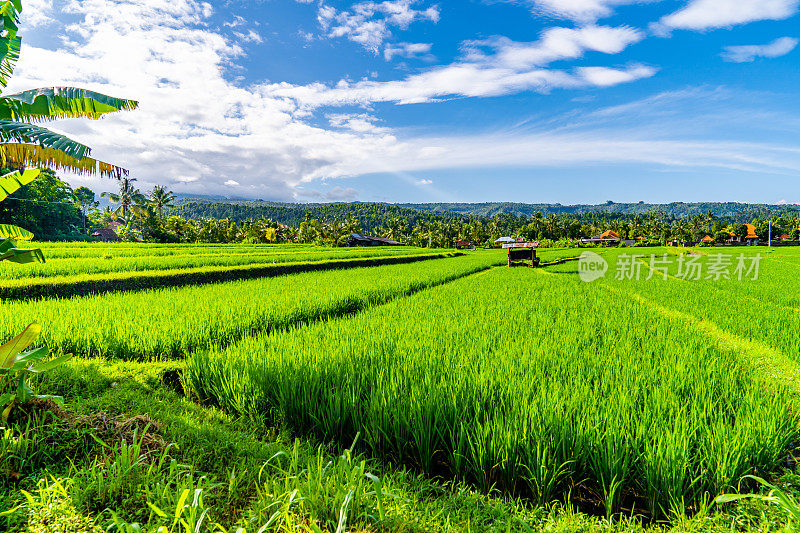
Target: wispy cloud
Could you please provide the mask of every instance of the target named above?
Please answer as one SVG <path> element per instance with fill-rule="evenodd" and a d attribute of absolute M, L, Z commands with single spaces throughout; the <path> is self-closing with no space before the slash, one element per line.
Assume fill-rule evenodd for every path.
<path fill-rule="evenodd" d="M 751 62 L 760 57 L 767 58 L 774 58 L 783 56 L 793 51 L 799 43 L 798 39 L 789 37 L 781 37 L 767 44 L 759 45 L 727 46 L 721 56 L 725 61 L 741 63 L 746 62 Z"/>
<path fill-rule="evenodd" d="M 800 149 L 781 140 L 800 127 L 800 117 L 766 100 L 746 110 L 739 104 L 755 100 L 748 95 L 730 96 L 716 89 L 666 93 L 612 108 L 598 108 L 594 102 L 576 103 L 580 111 L 566 117 L 545 115 L 536 125 L 498 132 L 455 135 L 393 129 L 381 121 L 376 111 L 335 113 L 321 116 L 310 112 L 322 106 L 353 104 L 429 102 L 452 96 L 492 96 L 531 90 L 545 92 L 558 88 L 597 88 L 652 76 L 656 69 L 645 65 L 550 67 L 554 61 L 579 59 L 590 54 L 616 54 L 642 39 L 641 31 L 625 27 L 556 28 L 543 32 L 539 40 L 525 44 L 500 37 L 466 43 L 460 60 L 396 80 L 302 85 L 267 83 L 239 86 L 224 75 L 243 56 L 245 47 L 228 28 L 213 30 L 210 4 L 195 0 L 67 0 L 54 6 L 54 17 L 77 22 L 47 28 L 51 48 L 25 47 L 11 91 L 44 85 L 76 85 L 142 101 L 140 110 L 108 117 L 102 121 L 59 121 L 53 127 L 95 147 L 96 156 L 126 165 L 143 186 L 171 181 L 178 192 L 217 193 L 286 200 L 299 198 L 348 201 L 359 196 L 353 188 L 337 187 L 320 193 L 317 180 L 380 173 L 408 173 L 408 187 L 418 184 L 428 194 L 436 185 L 423 183 L 434 169 L 522 166 L 537 168 L 606 164 L 644 164 L 655 168 L 730 169 L 762 175 L 772 173 L 795 175 L 800 171 Z M 730 130 L 747 128 L 760 142 L 739 142 Z M 115 187 L 112 181 L 97 179 L 79 182 L 101 190 Z"/>
<path fill-rule="evenodd" d="M 24 24 L 29 24 L 35 26 L 43 26 L 55 23 L 53 0 L 25 0 L 22 20 Z"/>
<path fill-rule="evenodd" d="M 346 129 L 358 133 L 380 133 L 385 134 L 391 131 L 387 128 L 381 127 L 376 124 L 380 121 L 377 117 L 364 113 L 354 114 L 339 113 L 335 114 L 330 114 L 326 115 L 332 127 Z"/>
<path fill-rule="evenodd" d="M 691 0 L 687 6 L 662 18 L 660 22 L 654 29 L 667 32 L 672 29 L 704 30 L 727 27 L 763 20 L 780 20 L 788 18 L 797 13 L 800 0 Z"/>
<path fill-rule="evenodd" d="M 612 15 L 615 7 L 619 6 L 660 0 L 505 0 L 517 3 L 522 3 L 530 6 L 534 14 L 549 17 L 567 19 L 582 23 L 590 23 Z"/>
<path fill-rule="evenodd" d="M 552 27 L 542 32 L 539 40 L 532 42 L 517 42 L 502 36 L 496 36 L 485 40 L 464 42 L 464 47 L 469 61 L 486 65 L 516 69 L 523 69 L 535 66 L 542 66 L 560 60 L 581 58 L 586 52 L 598 52 L 611 55 L 619 53 L 629 46 L 643 40 L 644 33 L 628 26 L 605 26 L 589 25 L 579 28 Z M 488 54 L 482 50 L 488 48 L 493 52 Z"/>
<path fill-rule="evenodd" d="M 72 25 L 57 24 L 47 30 L 60 44 L 48 49 L 25 45 L 9 91 L 49 85 L 76 85 L 122 97 L 138 99 L 142 104 L 137 111 L 118 114 L 101 121 L 60 121 L 52 126 L 94 147 L 95 156 L 122 164 L 130 169 L 142 187 L 170 181 L 178 192 L 223 193 L 230 187 L 237 187 L 237 194 L 290 201 L 299 194 L 297 187 L 303 180 L 343 175 L 337 164 L 346 159 L 356 162 L 378 151 L 391 151 L 398 141 L 366 118 L 352 118 L 340 128 L 315 127 L 294 116 L 296 106 L 274 98 L 255 87 L 244 88 L 226 79 L 226 73 L 244 53 L 235 38 L 210 29 L 211 6 L 197 0 L 70 0 L 56 7 L 55 17 L 77 21 Z M 73 181 L 100 190 L 113 190 L 114 183 L 99 178 L 77 179 Z M 22 26 L 23 37 L 34 29 Z"/>
<path fill-rule="evenodd" d="M 315 189 L 306 191 L 305 189 L 299 188 L 298 197 L 305 201 L 326 202 L 352 202 L 358 199 L 359 193 L 356 189 L 349 187 L 344 187 L 336 186 L 327 191 L 322 191 Z"/>
<path fill-rule="evenodd" d="M 430 52 L 432 47 L 432 43 L 407 43 L 400 43 L 387 45 L 384 49 L 384 57 L 386 61 L 391 61 L 394 57 L 413 58 L 418 58 L 428 60 L 432 60 L 434 59 Z"/>
<path fill-rule="evenodd" d="M 407 29 L 412 22 L 420 20 L 438 22 L 440 15 L 438 7 L 432 6 L 422 9 L 418 9 L 414 7 L 418 0 L 386 0 L 382 2 L 369 1 L 356 3 L 348 10 L 338 10 L 334 7 L 320 2 L 317 17 L 318 21 L 324 32 L 330 37 L 343 37 L 359 44 L 376 55 L 380 47 L 387 38 L 391 36 L 391 28 Z"/>
<path fill-rule="evenodd" d="M 539 41 L 524 44 L 500 36 L 480 41 L 469 41 L 464 44 L 465 57 L 458 61 L 409 76 L 402 80 L 386 81 L 363 80 L 356 82 L 343 80 L 332 86 L 319 83 L 304 85 L 281 83 L 268 85 L 263 89 L 271 96 L 292 100 L 302 111 L 325 106 L 362 105 L 378 102 L 394 102 L 402 104 L 431 102 L 454 96 L 478 97 L 497 96 L 527 91 L 547 92 L 559 88 L 606 87 L 653 76 L 657 70 L 650 66 L 635 64 L 617 68 L 605 67 L 585 67 L 569 70 L 560 70 L 541 68 L 555 61 L 582 57 L 587 52 L 615 54 L 643 38 L 642 32 L 625 26 L 617 27 L 590 26 L 582 28 L 552 28 L 543 32 Z"/>

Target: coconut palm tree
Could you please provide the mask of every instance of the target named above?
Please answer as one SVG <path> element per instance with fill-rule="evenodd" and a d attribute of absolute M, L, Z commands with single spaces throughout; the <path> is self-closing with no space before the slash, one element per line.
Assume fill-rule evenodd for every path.
<path fill-rule="evenodd" d="M 148 195 L 148 199 L 150 204 L 155 210 L 160 218 L 163 217 L 163 212 L 164 208 L 174 207 L 173 203 L 176 198 L 172 191 L 168 190 L 165 186 L 156 185 Z"/>
<path fill-rule="evenodd" d="M 115 211 L 126 221 L 129 211 L 143 212 L 142 205 L 146 203 L 146 199 L 133 184 L 137 179 L 124 176 L 119 181 L 119 194 L 105 192 L 100 195 L 108 198 L 113 202 L 119 204 Z"/>

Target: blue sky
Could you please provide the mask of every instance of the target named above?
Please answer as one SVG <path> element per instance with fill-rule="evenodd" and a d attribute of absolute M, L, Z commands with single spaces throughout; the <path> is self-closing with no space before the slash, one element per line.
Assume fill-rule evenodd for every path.
<path fill-rule="evenodd" d="M 372 1 L 284 0 L 206 2 L 187 0 L 30 0 L 24 4 L 23 53 L 12 90 L 42 85 L 78 85 L 142 101 L 140 110 L 91 123 L 64 120 L 54 127 L 94 147 L 96 156 L 126 165 L 145 189 L 159 182 L 181 192 L 292 201 L 480 202 L 489 201 L 596 203 L 607 201 L 723 201 L 800 203 L 800 137 L 799 0 L 439 0 L 376 0 Z M 100 191 L 114 188 L 107 180 L 70 176 L 68 181 Z"/>

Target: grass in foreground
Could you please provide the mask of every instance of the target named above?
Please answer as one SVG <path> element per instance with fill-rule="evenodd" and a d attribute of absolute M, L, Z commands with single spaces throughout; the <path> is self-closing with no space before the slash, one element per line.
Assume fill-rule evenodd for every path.
<path fill-rule="evenodd" d="M 787 531 L 787 516 L 778 507 L 755 501 L 733 504 L 725 515 L 715 506 L 701 510 L 692 518 L 677 518 L 672 526 L 653 524 L 646 526 L 637 518 L 609 521 L 584 515 L 571 506 L 555 503 L 537 508 L 519 499 L 481 494 L 462 484 L 428 480 L 419 474 L 306 440 L 294 439 L 284 431 L 234 419 L 215 409 L 194 405 L 176 392 L 178 363 L 108 363 L 95 360 L 78 360 L 54 371 L 40 385 L 68 397 L 70 411 L 55 415 L 47 409 L 30 409 L 3 433 L 0 450 L 0 531 L 64 532 L 135 531 L 130 524 L 138 523 L 142 532 L 164 527 L 166 531 L 351 531 L 521 531 L 636 533 L 646 531 L 772 532 Z M 795 494 L 800 478 L 787 473 L 780 484 Z"/>

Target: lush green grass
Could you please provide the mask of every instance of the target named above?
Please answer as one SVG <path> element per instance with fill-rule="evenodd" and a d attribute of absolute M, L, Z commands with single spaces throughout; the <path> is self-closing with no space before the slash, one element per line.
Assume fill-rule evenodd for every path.
<path fill-rule="evenodd" d="M 128 271 L 99 274 L 84 274 L 12 280 L 0 284 L 0 298 L 11 300 L 42 298 L 68 298 L 76 296 L 109 292 L 133 291 L 151 288 L 213 283 L 284 275 L 301 272 L 308 272 L 394 264 L 400 264 L 459 255 L 453 252 L 419 252 L 414 254 L 362 257 L 316 261 L 247 264 L 236 266 L 212 266 L 163 270 Z"/>
<path fill-rule="evenodd" d="M 153 290 L 129 293 L 113 293 L 67 299 L 49 299 L 29 301 L 7 301 L 0 304 L 0 310 L 5 318 L 0 327 L 0 338 L 10 338 L 33 320 L 43 325 L 42 342 L 54 350 L 86 356 L 143 360 L 181 357 L 195 349 L 228 344 L 247 334 L 280 329 L 293 325 L 354 312 L 385 301 L 483 269 L 502 261 L 502 256 L 492 252 L 482 252 L 453 258 L 428 260 L 423 268 L 418 263 L 305 273 L 235 282 Z"/>
<path fill-rule="evenodd" d="M 529 269 L 493 269 L 343 320 L 331 321 L 276 334 L 248 337 L 224 350 L 200 351 L 188 360 L 190 386 L 201 399 L 213 399 L 229 411 L 245 414 L 258 421 L 274 413 L 298 431 L 345 443 L 359 431 L 368 453 L 413 465 L 430 474 L 449 474 L 488 490 L 494 487 L 547 502 L 571 489 L 603 503 L 607 515 L 632 506 L 662 515 L 733 489 L 743 474 L 774 471 L 784 458 L 797 431 L 797 418 L 790 413 L 786 391 L 778 385 L 765 390 L 751 373 L 744 372 L 735 352 L 695 331 L 688 323 L 655 313 L 646 305 L 597 285 L 587 285 L 570 276 L 560 276 Z"/>
<path fill-rule="evenodd" d="M 8 262 L 0 262 L 0 280 L 30 280 L 40 278 L 79 276 L 108 273 L 182 269 L 215 266 L 233 266 L 331 260 L 368 257 L 414 255 L 420 253 L 421 249 L 406 247 L 343 248 L 296 247 L 284 248 L 272 245 L 254 245 L 245 247 L 223 248 L 196 248 L 192 246 L 185 248 L 120 248 L 107 245 L 99 249 L 91 248 L 81 255 L 64 257 L 64 252 L 45 249 L 46 262 L 31 264 L 23 268 Z"/>
<path fill-rule="evenodd" d="M 588 285 L 579 281 L 574 260 L 535 270 L 486 267 L 505 263 L 504 252 L 467 252 L 465 256 L 408 264 L 306 273 L 218 284 L 1 304 L 4 318 L 0 335 L 7 339 L 34 317 L 45 325 L 42 338 L 50 347 L 86 356 L 44 376 L 34 385 L 46 392 L 65 395 L 72 413 L 17 418 L 0 437 L 0 510 L 21 506 L 0 518 L 0 530 L 65 531 L 129 530 L 133 521 L 148 529 L 191 530 L 203 516 L 197 531 L 256 531 L 269 522 L 268 531 L 336 531 L 346 513 L 341 531 L 583 531 L 616 533 L 645 531 L 788 531 L 786 515 L 775 506 L 748 501 L 723 508 L 710 504 L 712 494 L 736 490 L 743 473 L 779 474 L 798 427 L 793 413 L 794 329 L 799 296 L 793 274 L 800 266 L 800 250 L 769 250 L 759 282 L 613 281 L 613 265 L 620 253 L 642 253 L 645 276 L 650 253 L 678 253 L 675 249 L 595 249 L 613 264 L 606 279 Z M 130 265 L 118 272 L 78 276 L 136 276 L 136 261 L 192 263 L 212 257 L 316 257 L 331 260 L 338 251 L 291 246 L 45 245 L 47 256 L 89 265 L 111 255 Z M 543 263 L 577 256 L 582 250 L 542 250 Z M 181 396 L 182 383 L 189 386 L 203 407 Z M 799 479 L 788 473 L 779 480 L 792 492 Z M 706 249 L 701 252 L 755 253 L 744 249 Z M 198 267 L 233 271 L 242 265 Z M 611 520 L 591 516 L 613 513 Z"/>
<path fill-rule="evenodd" d="M 645 531 L 640 518 L 607 521 L 582 514 L 574 508 L 557 505 L 537 508 L 524 501 L 497 494 L 485 495 L 463 484 L 433 481 L 418 474 L 310 441 L 294 439 L 285 432 L 233 418 L 218 410 L 193 404 L 165 385 L 166 378 L 181 367 L 175 363 L 107 363 L 95 360 L 76 360 L 44 377 L 38 386 L 67 396 L 71 414 L 56 418 L 40 413 L 0 435 L 0 511 L 11 510 L 0 518 L 0 530 L 45 533 L 115 530 L 130 531 L 128 524 L 136 521 L 148 532 L 162 526 L 175 531 L 184 531 L 180 523 L 173 529 L 175 508 L 187 523 L 208 511 L 197 531 L 235 531 L 239 526 L 253 533 L 273 518 L 269 531 L 336 531 L 347 493 L 354 492 L 344 526 L 346 531 L 462 532 L 545 531 L 553 533 L 639 533 Z M 777 508 L 754 501 L 731 506 L 724 515 L 715 507 L 701 509 L 692 519 L 678 518 L 673 526 L 655 524 L 657 532 L 785 532 L 786 516 Z M 150 436 L 163 442 L 151 452 L 137 448 L 132 434 L 136 427 L 138 441 L 148 423 Z M 787 475 L 782 483 L 794 492 L 798 479 Z M 191 490 L 182 507 L 176 504 L 186 488 Z M 365 474 L 375 475 L 383 498 L 378 502 L 375 481 Z M 166 511 L 167 518 L 160 517 L 148 504 Z M 201 490 L 196 506 L 193 492 Z M 101 446 L 91 434 L 108 443 Z M 21 490 L 31 494 L 28 501 Z"/>
<path fill-rule="evenodd" d="M 739 253 L 751 257 L 758 252 L 762 257 L 758 279 L 753 281 L 746 276 L 740 281 L 736 275 L 729 279 L 706 279 L 706 272 L 697 280 L 680 281 L 673 278 L 665 281 L 657 276 L 648 281 L 619 281 L 607 278 L 604 283 L 638 295 L 650 302 L 714 324 L 732 336 L 756 341 L 797 360 L 800 352 L 800 337 L 792 333 L 800 330 L 800 293 L 797 280 L 800 273 L 800 250 L 788 247 L 771 249 L 761 248 L 708 248 L 697 250 L 708 255 L 701 260 L 707 265 L 717 253 L 731 254 L 735 266 Z M 670 271 L 671 276 L 677 274 L 677 263 Z M 650 262 L 649 254 L 644 260 Z"/>

